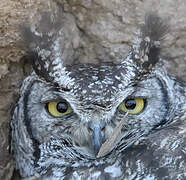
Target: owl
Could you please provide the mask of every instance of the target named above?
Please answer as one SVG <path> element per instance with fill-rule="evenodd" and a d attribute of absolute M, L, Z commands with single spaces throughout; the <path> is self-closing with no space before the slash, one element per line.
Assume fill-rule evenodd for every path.
<path fill-rule="evenodd" d="M 141 27 L 128 55 L 119 62 L 104 61 L 97 63 L 81 63 L 75 60 L 68 63 L 63 60 L 63 40 L 60 21 L 60 11 L 58 15 L 55 19 L 50 14 L 42 13 L 39 28 L 26 26 L 22 27 L 23 43 L 33 68 L 33 72 L 24 81 L 20 91 L 20 97 L 13 114 L 11 124 L 11 147 L 16 166 L 22 178 L 32 178 L 43 180 L 81 179 L 96 180 L 107 180 L 116 179 L 120 180 L 139 179 L 161 180 L 168 179 L 186 179 L 186 84 L 169 75 L 166 70 L 164 63 L 160 56 L 161 44 L 170 27 L 157 15 L 153 13 L 149 13 L 145 16 L 145 20 Z"/>

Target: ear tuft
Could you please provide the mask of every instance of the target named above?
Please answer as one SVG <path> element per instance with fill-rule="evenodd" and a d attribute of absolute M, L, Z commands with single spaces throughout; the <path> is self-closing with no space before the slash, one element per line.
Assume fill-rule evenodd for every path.
<path fill-rule="evenodd" d="M 62 22 L 61 24 L 62 17 L 62 13 L 60 7 L 58 10 L 57 8 L 57 13 L 55 14 L 49 11 L 48 12 L 44 12 L 40 14 L 40 19 L 37 25 L 33 24 L 29 25 L 21 25 L 20 27 L 22 38 L 21 45 L 26 52 L 28 58 L 31 63 L 34 70 L 38 76 L 44 79 L 48 82 L 53 82 L 57 75 L 58 77 L 61 72 L 60 68 L 54 68 L 57 67 L 62 67 L 63 65 L 62 59 L 62 54 L 61 43 L 62 43 L 60 31 L 62 28 Z"/>
<path fill-rule="evenodd" d="M 145 17 L 145 21 L 143 25 L 141 26 L 139 36 L 137 40 L 135 42 L 132 49 L 133 59 L 136 63 L 141 65 L 144 71 L 148 71 L 159 61 L 160 57 L 159 58 L 160 54 L 161 46 L 163 40 L 165 36 L 169 31 L 169 25 L 155 13 L 147 13 Z"/>
<path fill-rule="evenodd" d="M 152 13 L 147 13 L 145 16 L 145 22 L 141 27 L 142 38 L 145 39 L 143 38 L 149 37 L 151 41 L 155 42 L 156 41 L 161 41 L 169 31 L 169 25 L 161 18 L 156 14 L 151 12 Z"/>

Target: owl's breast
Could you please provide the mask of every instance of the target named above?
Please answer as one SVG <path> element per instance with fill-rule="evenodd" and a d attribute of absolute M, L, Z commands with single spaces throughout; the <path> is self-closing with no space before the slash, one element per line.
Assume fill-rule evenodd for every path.
<path fill-rule="evenodd" d="M 83 167 L 75 170 L 71 172 L 68 176 L 68 177 L 70 180 L 79 179 L 83 179 L 100 180 L 107 180 L 118 179 L 118 180 L 122 179 L 122 175 L 123 173 L 121 165 L 120 166 L 121 162 L 118 160 L 113 163 L 105 162 L 104 164 L 100 164 L 94 165 L 90 167 Z"/>

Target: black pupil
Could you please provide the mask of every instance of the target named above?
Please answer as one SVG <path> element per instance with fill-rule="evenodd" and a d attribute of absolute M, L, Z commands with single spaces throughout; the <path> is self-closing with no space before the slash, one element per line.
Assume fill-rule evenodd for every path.
<path fill-rule="evenodd" d="M 129 99 L 125 101 L 125 106 L 128 110 L 132 110 L 135 109 L 136 105 L 136 100 L 134 99 Z"/>
<path fill-rule="evenodd" d="M 56 106 L 56 107 L 58 111 L 58 112 L 63 113 L 65 113 L 68 109 L 68 104 L 65 102 L 59 102 Z"/>

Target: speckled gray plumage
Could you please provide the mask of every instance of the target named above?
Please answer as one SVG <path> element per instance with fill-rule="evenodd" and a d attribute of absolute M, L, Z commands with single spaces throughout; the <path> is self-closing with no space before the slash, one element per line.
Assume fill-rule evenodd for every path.
<path fill-rule="evenodd" d="M 36 29 L 32 30 L 27 29 L 23 32 L 29 37 L 26 41 L 32 60 L 34 71 L 31 75 L 24 80 L 21 90 L 21 95 L 18 103 L 15 109 L 11 124 L 12 128 L 12 149 L 16 162 L 16 166 L 19 170 L 22 177 L 28 177 L 38 173 L 40 179 L 46 180 L 71 179 L 148 179 L 172 179 L 185 177 L 185 155 L 186 133 L 182 125 L 184 126 L 186 102 L 186 88 L 185 84 L 168 75 L 160 57 L 160 42 L 167 31 L 168 26 L 157 16 L 153 14 L 149 14 L 146 18 L 145 25 L 141 26 L 141 31 L 128 56 L 119 63 L 111 62 L 102 62 L 98 64 L 82 64 L 74 62 L 70 64 L 63 62 L 60 46 L 61 41 L 59 23 L 57 18 L 57 23 L 46 23 L 52 28 L 57 26 L 56 31 L 48 32 L 38 32 Z M 105 141 L 109 138 L 117 125 L 125 116 L 123 127 L 112 147 L 102 156 L 98 158 L 94 155 L 92 144 L 90 144 L 91 134 L 88 129 L 89 124 L 100 122 L 105 124 L 104 135 Z M 144 97 L 147 101 L 146 106 L 141 113 L 134 115 L 126 115 L 118 109 L 119 104 L 128 97 Z M 69 103 L 73 110 L 72 114 L 59 118 L 52 117 L 46 110 L 46 103 L 55 100 L 61 100 L 64 99 Z M 33 44 L 28 40 L 34 40 Z M 168 149 L 172 147 L 172 151 Z"/>

